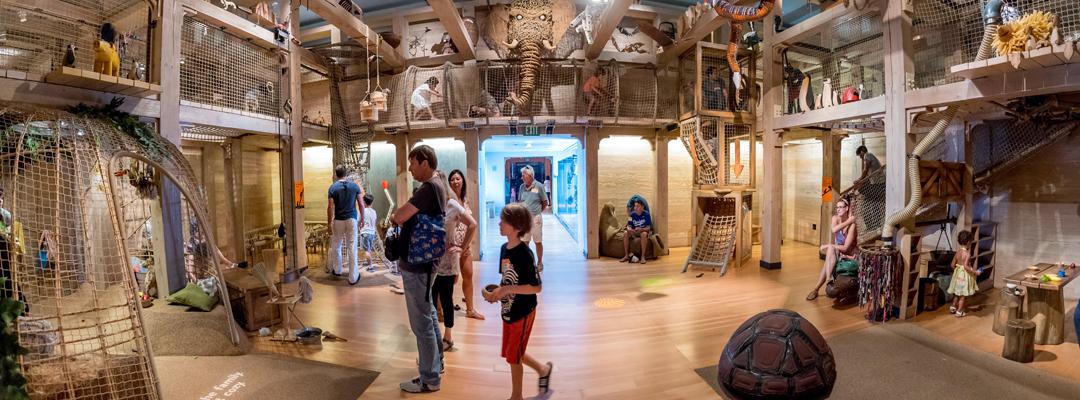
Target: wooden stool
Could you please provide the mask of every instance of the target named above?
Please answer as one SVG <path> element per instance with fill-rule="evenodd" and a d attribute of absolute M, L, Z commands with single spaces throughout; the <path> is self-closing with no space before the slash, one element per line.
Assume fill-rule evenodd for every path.
<path fill-rule="evenodd" d="M 1005 358 L 1022 363 L 1027 363 L 1033 361 L 1034 357 L 1034 339 L 1036 326 L 1034 322 L 1026 320 L 1017 319 L 1013 319 L 1008 321 L 1005 333 L 1005 338 L 1002 356 Z"/>
<path fill-rule="evenodd" d="M 993 324 L 993 332 L 999 335 L 1005 335 L 1006 327 L 1009 321 L 1022 318 L 1019 312 L 1021 306 L 1017 304 L 999 304 L 997 307 L 995 317 Z"/>

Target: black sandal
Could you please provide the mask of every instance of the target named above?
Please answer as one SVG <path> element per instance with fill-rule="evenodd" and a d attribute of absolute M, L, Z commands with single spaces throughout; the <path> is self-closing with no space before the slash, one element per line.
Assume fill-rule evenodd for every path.
<path fill-rule="evenodd" d="M 549 368 L 548 372 L 545 376 L 541 376 L 538 380 L 538 386 L 540 395 L 549 391 L 550 382 L 550 378 L 552 374 L 553 370 L 553 362 L 547 362 L 546 364 Z"/>

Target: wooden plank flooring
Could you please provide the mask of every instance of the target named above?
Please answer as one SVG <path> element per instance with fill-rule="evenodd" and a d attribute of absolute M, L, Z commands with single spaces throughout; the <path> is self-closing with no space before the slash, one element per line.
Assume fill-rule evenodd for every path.
<path fill-rule="evenodd" d="M 814 246 L 793 244 L 783 247 L 783 270 L 771 271 L 759 269 L 757 256 L 743 267 L 731 268 L 724 278 L 709 269 L 680 273 L 688 248 L 676 249 L 661 260 L 644 265 L 619 263 L 613 259 L 583 260 L 570 244 L 556 242 L 553 232 L 546 229 L 544 286 L 536 323 L 528 351 L 540 360 L 553 360 L 556 366 L 552 382 L 555 399 L 701 399 L 718 397 L 693 370 L 717 362 L 722 348 L 734 329 L 751 315 L 773 308 L 786 308 L 799 312 L 829 337 L 869 327 L 859 308 L 835 309 L 825 295 L 812 302 L 803 300 L 821 266 Z M 307 323 L 350 339 L 346 342 L 324 343 L 321 348 L 256 340 L 256 349 L 378 371 L 382 373 L 364 395 L 365 399 L 396 399 L 406 397 L 398 388 L 398 383 L 416 376 L 416 345 L 408 327 L 403 297 L 390 292 L 384 287 L 336 287 L 317 284 L 314 302 L 299 307 L 297 315 Z M 415 396 L 442 399 L 506 399 L 509 393 L 509 368 L 499 356 L 501 328 L 497 306 L 481 302 L 481 310 L 489 319 L 482 321 L 466 319 L 458 312 L 454 336 L 457 348 L 447 354 L 442 389 L 438 394 Z M 958 320 L 944 311 L 919 316 L 914 322 L 942 335 L 943 340 L 958 340 L 984 352 L 1000 353 L 1002 339 L 991 332 L 993 306 Z M 1080 351 L 1073 336 L 1062 346 L 1037 346 L 1037 361 L 1030 366 L 1080 381 Z M 497 249 L 488 247 L 488 259 L 478 264 L 477 288 L 497 280 Z M 525 396 L 534 396 L 536 375 L 526 369 Z"/>

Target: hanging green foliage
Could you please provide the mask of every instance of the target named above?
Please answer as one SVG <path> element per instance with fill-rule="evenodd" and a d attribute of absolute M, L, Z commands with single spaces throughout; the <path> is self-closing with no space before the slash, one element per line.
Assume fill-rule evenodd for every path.
<path fill-rule="evenodd" d="M 166 153 L 155 131 L 141 121 L 135 116 L 119 109 L 124 102 L 124 98 L 114 97 L 109 104 L 102 106 L 93 106 L 81 104 L 69 108 L 70 112 L 81 117 L 111 121 L 120 130 L 137 141 L 150 156 L 156 158 L 163 157 Z"/>
<path fill-rule="evenodd" d="M 20 346 L 13 328 L 18 318 L 23 312 L 25 306 L 22 302 L 6 297 L 0 297 L 0 399 L 23 400 L 30 399 L 26 390 L 26 380 L 23 376 L 18 361 L 18 357 L 27 354 L 28 350 Z M 4 286 L 6 278 L 0 277 L 0 287 Z"/>

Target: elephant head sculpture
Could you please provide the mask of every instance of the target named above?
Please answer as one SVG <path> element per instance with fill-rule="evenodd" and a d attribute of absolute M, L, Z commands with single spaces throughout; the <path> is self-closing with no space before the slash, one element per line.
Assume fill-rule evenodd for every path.
<path fill-rule="evenodd" d="M 494 7 L 491 11 L 485 31 L 489 43 L 505 58 L 518 57 L 521 61 L 521 72 L 520 87 L 508 95 L 507 99 L 520 109 L 528 109 L 541 65 L 542 53 L 554 54 L 557 45 L 577 12 L 571 0 L 513 0 L 508 4 Z"/>

